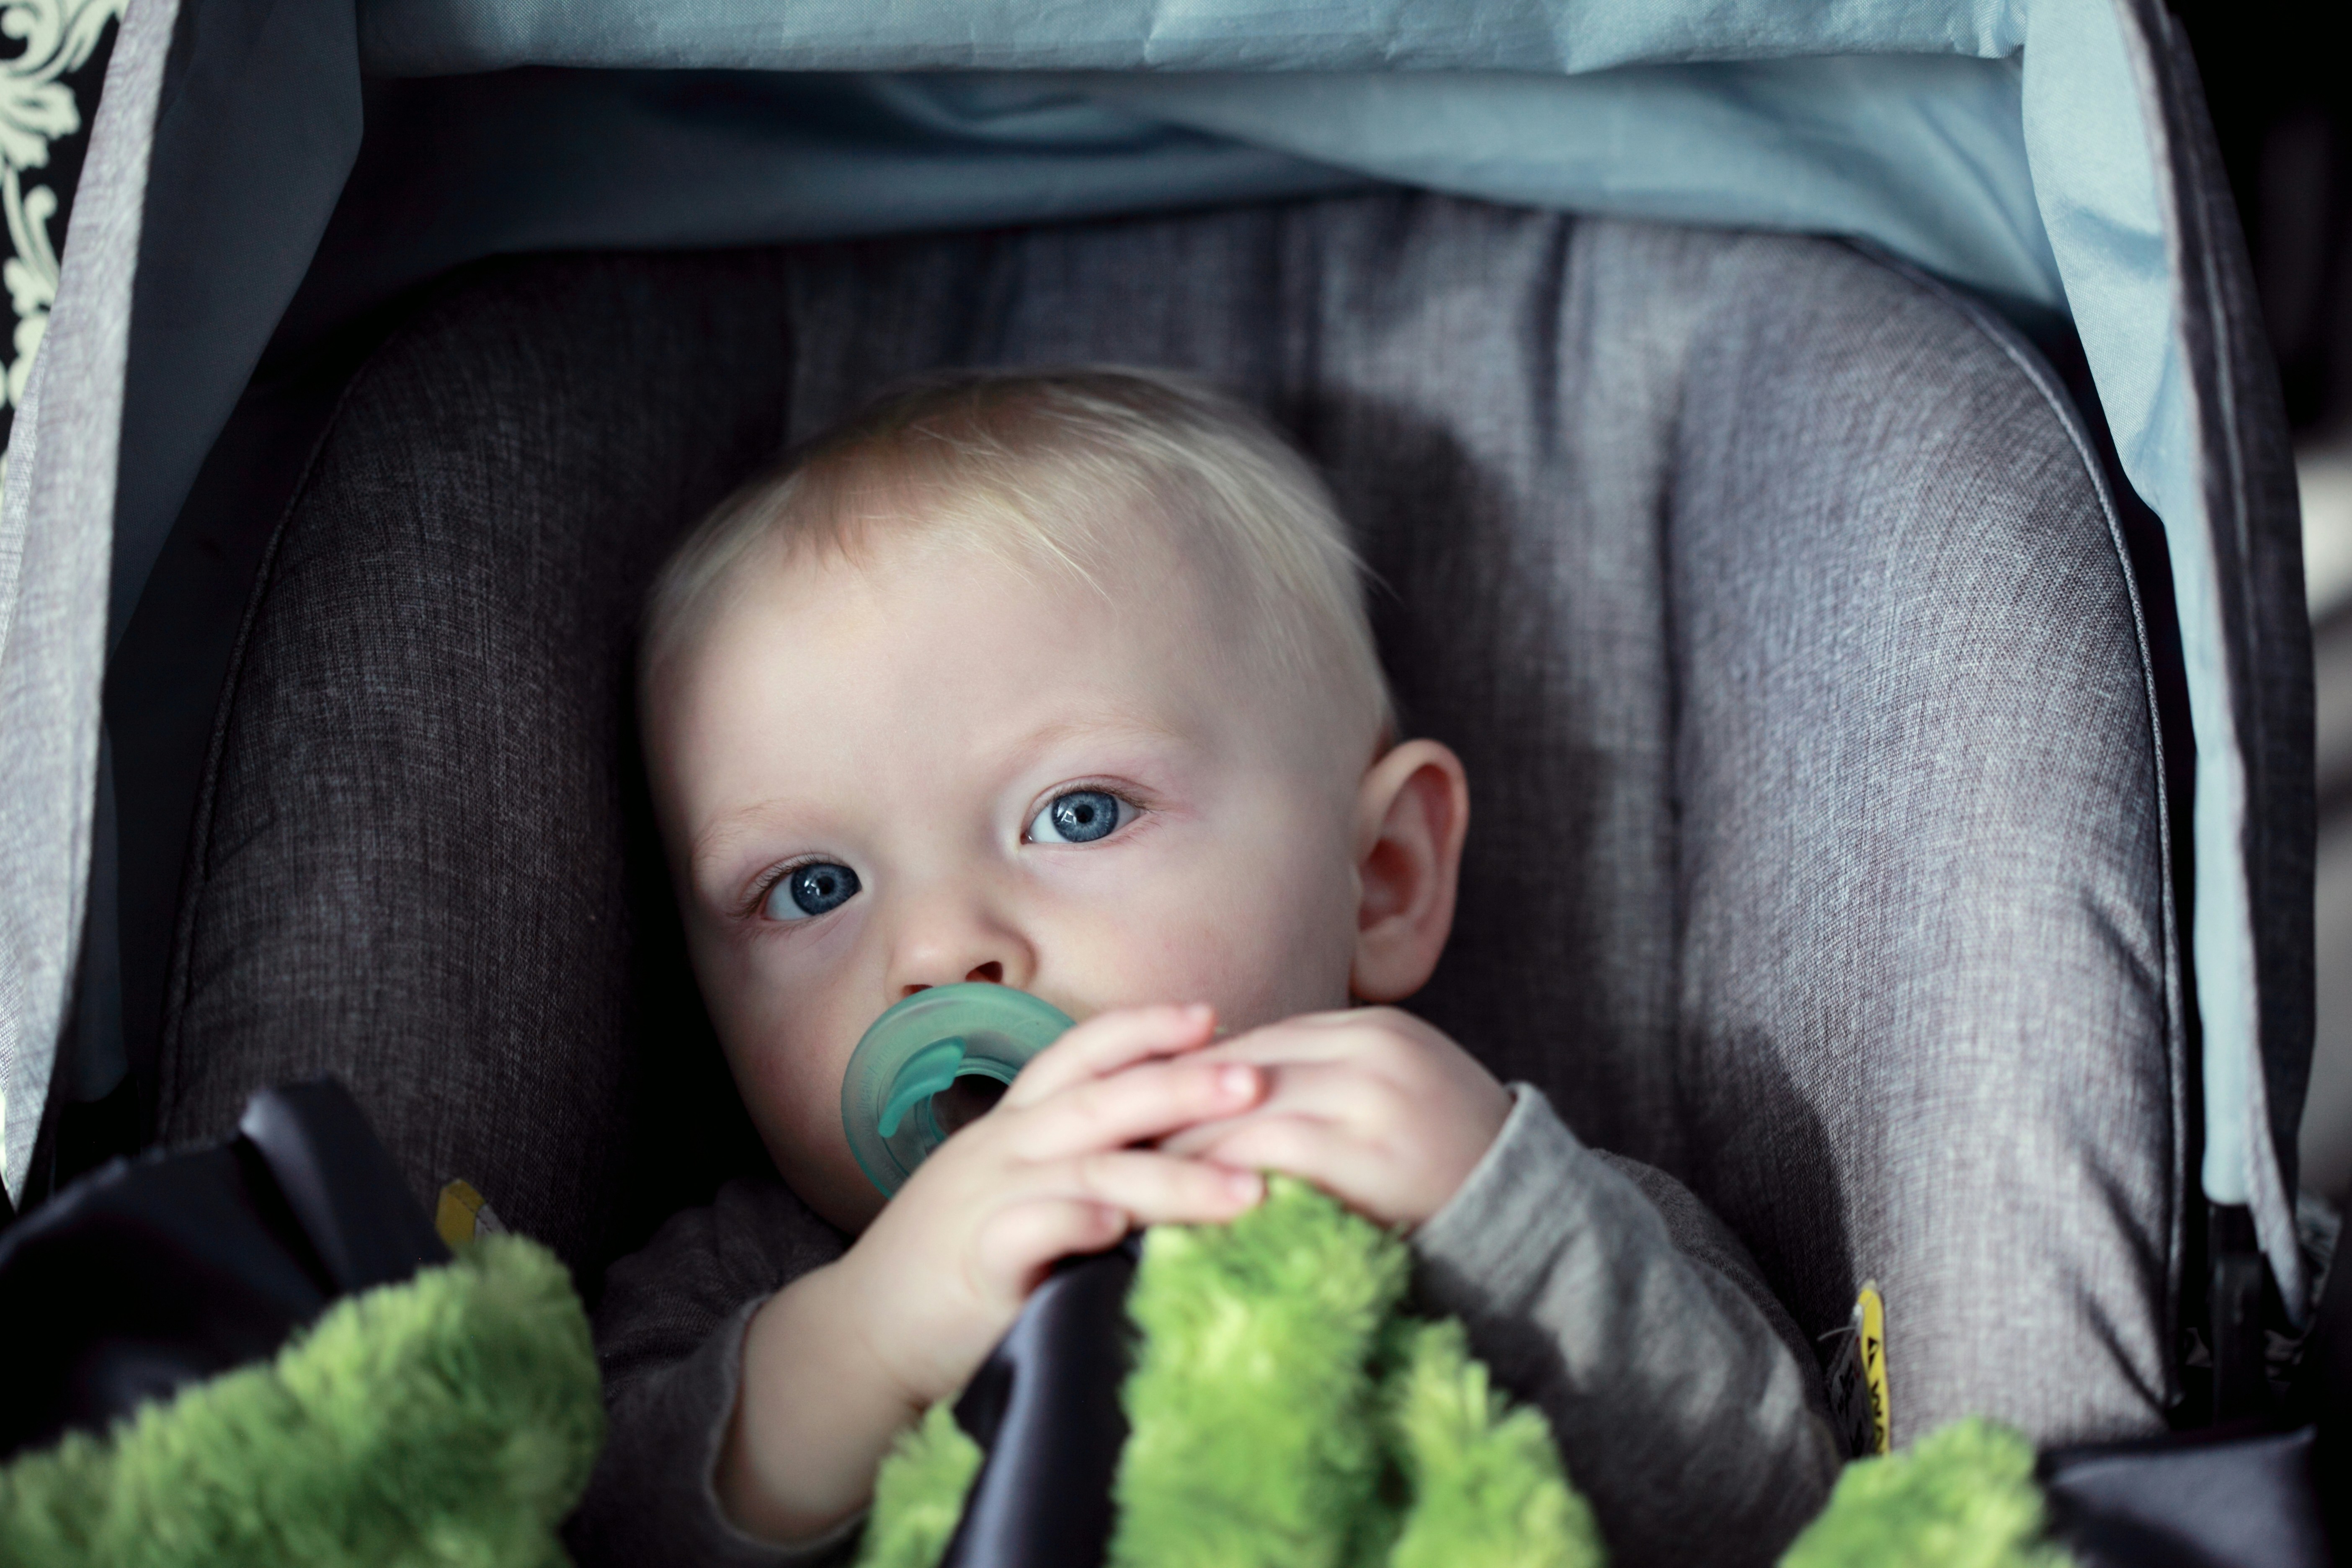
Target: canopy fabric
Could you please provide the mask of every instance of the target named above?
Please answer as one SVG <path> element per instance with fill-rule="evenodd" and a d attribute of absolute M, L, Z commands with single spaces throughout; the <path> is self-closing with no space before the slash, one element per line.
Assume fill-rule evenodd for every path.
<path fill-rule="evenodd" d="M 1251 0 L 1119 0 L 1099 5 L 1003 0 L 926 0 L 878 8 L 850 0 L 817 0 L 782 11 L 723 0 L 634 0 L 583 8 L 560 0 L 371 0 L 361 7 L 360 39 L 365 68 L 382 74 L 448 74 L 522 65 L 705 67 L 775 69 L 948 70 L 1021 68 L 1314 71 L 1507 68 L 1565 76 L 1657 60 L 1766 58 L 1813 54 L 1880 53 L 2008 55 L 2022 43 L 2024 5 L 2003 0 L 1850 0 L 1799 8 L 1773 0 L 1476 0 L 1463 5 L 1362 6 L 1332 0 L 1297 0 L 1276 7 Z"/>
<path fill-rule="evenodd" d="M 2165 525 L 2195 742 L 2193 965 L 2204 1046 L 2202 1188 L 2214 1203 L 2250 1205 L 2287 1301 L 2303 1300 L 2273 1075 L 2267 1076 L 2249 844 L 2248 632 L 2215 541 L 2247 521 L 2212 516 L 2218 419 L 2200 382 L 2189 274 L 2198 242 L 2175 191 L 2162 10 L 2151 0 L 1862 0 L 1801 8 L 1765 0 L 1480 0 L 1423 7 L 1201 0 L 1092 5 L 829 0 L 780 9 L 726 0 L 378 0 L 284 8 L 252 0 L 142 0 L 125 20 L 85 179 L 148 197 L 97 200 L 77 222 L 37 394 L 15 426 L 0 552 L 0 1174 L 20 1193 L 74 973 L 92 833 L 103 626 L 119 636 L 191 481 L 266 347 L 313 339 L 464 259 L 537 248 L 741 243 L 1026 221 L 1302 193 L 1381 179 L 1547 207 L 1857 236 L 1993 298 L 2015 314 L 2071 316 L 2128 479 Z M 164 102 L 165 61 L 183 7 L 191 11 Z"/>

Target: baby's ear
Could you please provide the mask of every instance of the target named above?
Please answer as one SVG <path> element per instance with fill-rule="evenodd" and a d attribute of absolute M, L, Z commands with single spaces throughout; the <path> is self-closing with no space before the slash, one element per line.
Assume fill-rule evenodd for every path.
<path fill-rule="evenodd" d="M 1400 744 L 1377 760 L 1365 774 L 1358 795 L 1355 847 L 1360 893 L 1358 934 L 1350 978 L 1351 994 L 1362 1001 L 1378 1004 L 1398 1002 L 1422 988 L 1433 970 L 1450 932 L 1454 909 L 1459 863 L 1469 812 L 1466 773 L 1456 753 L 1434 740 L 1412 740 Z"/>

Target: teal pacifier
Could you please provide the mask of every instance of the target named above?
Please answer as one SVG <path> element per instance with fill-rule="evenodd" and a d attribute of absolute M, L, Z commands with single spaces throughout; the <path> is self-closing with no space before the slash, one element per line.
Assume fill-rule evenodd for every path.
<path fill-rule="evenodd" d="M 850 1060 L 842 1092 L 842 1118 L 852 1151 L 862 1170 L 886 1196 L 895 1194 L 919 1163 L 956 1129 L 986 1110 L 1027 1062 L 1073 1025 L 1070 1017 L 1029 993 L 997 984 L 965 983 L 925 989 L 890 1007 L 867 1029 Z"/>

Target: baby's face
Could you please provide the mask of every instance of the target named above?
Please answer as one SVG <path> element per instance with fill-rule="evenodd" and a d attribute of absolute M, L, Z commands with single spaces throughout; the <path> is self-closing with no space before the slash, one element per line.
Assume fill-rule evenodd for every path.
<path fill-rule="evenodd" d="M 1304 698 L 1239 657 L 1192 574 L 1152 544 L 1097 586 L 1044 567 L 1025 572 L 980 549 L 919 535 L 879 542 L 856 562 L 832 557 L 765 566 L 651 695 L 648 732 L 654 779 L 698 975 L 740 1090 L 782 1174 L 835 1224 L 861 1226 L 881 1202 L 853 1162 L 841 1124 L 838 1096 L 851 1052 L 877 1013 L 923 987 L 975 979 L 1031 990 L 1077 1019 L 1120 1005 L 1205 1000 L 1235 1029 L 1346 1003 L 1357 921 L 1356 798 L 1372 737 L 1354 751 Z"/>

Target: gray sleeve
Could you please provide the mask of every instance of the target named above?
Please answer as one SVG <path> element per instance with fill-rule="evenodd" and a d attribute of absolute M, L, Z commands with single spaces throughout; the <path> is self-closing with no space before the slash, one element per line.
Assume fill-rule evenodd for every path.
<path fill-rule="evenodd" d="M 726 1518 L 714 1491 L 717 1462 L 738 1396 L 743 1334 L 752 1315 L 776 1289 L 839 1256 L 845 1243 L 777 1181 L 730 1183 L 711 1206 L 675 1216 L 646 1247 L 611 1267 L 594 1323 L 609 1424 L 607 1442 L 580 1508 L 566 1527 L 566 1541 L 583 1568 L 606 1563 L 693 1568 L 807 1568 L 849 1561 L 863 1516 L 846 1521 L 817 1541 L 783 1549 L 740 1532 Z"/>
<path fill-rule="evenodd" d="M 1840 1466 L 1813 1356 L 1735 1237 L 1696 1199 L 1662 1173 L 1585 1149 L 1531 1086 L 1514 1085 L 1515 1106 L 1500 1134 L 1454 1199 L 1412 1237 L 1423 1305 L 1461 1318 L 1476 1350 L 1506 1388 L 1545 1412 L 1573 1483 L 1593 1506 L 1612 1555 L 1621 1561 L 1720 1564 L 1769 1563 L 1822 1504 Z"/>

